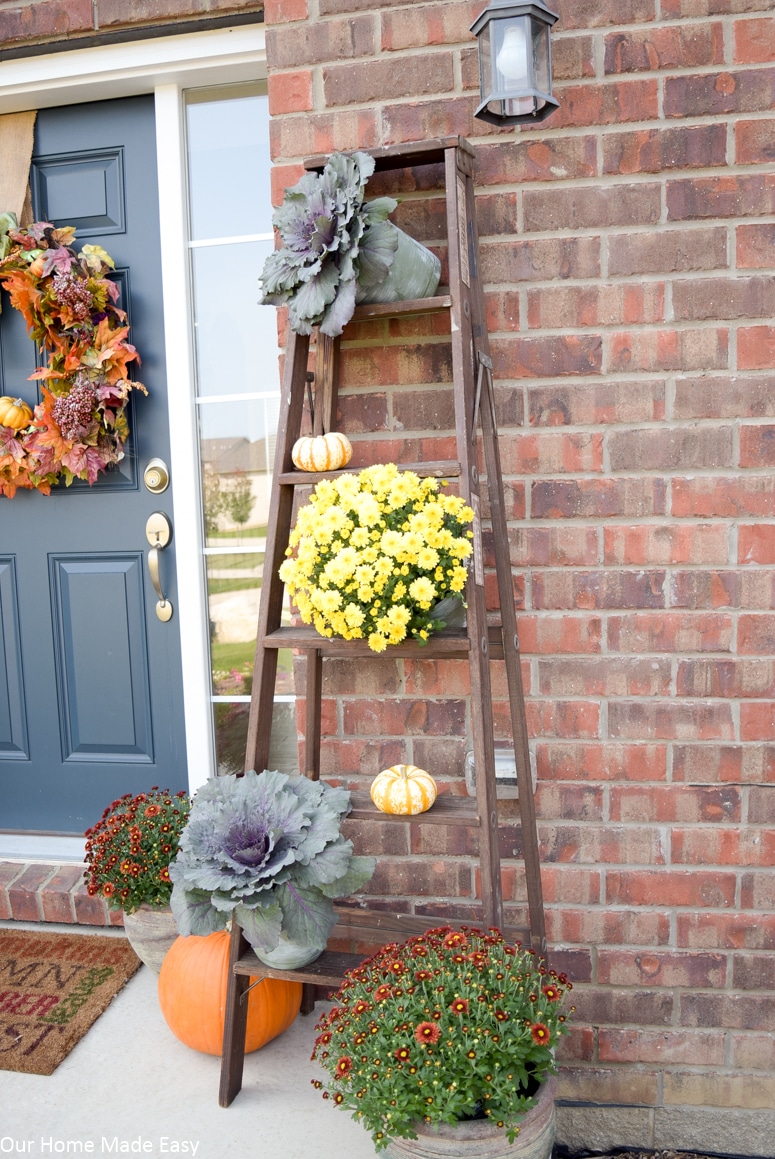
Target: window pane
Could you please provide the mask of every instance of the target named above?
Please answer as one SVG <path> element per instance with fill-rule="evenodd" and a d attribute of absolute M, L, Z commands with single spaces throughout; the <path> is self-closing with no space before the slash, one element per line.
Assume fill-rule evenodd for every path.
<path fill-rule="evenodd" d="M 199 395 L 220 395 L 279 389 L 276 308 L 258 304 L 259 289 L 258 279 L 265 258 L 273 249 L 272 242 L 251 242 L 242 244 L 196 248 L 192 250 L 198 390 Z"/>
<path fill-rule="evenodd" d="M 226 403 L 203 403 L 198 406 L 203 476 L 206 542 L 208 546 L 226 546 L 242 542 L 255 544 L 255 539 L 265 536 L 279 409 L 279 396 Z"/>
<path fill-rule="evenodd" d="M 191 234 L 193 240 L 271 232 L 271 206 L 267 96 L 257 93 L 230 99 L 198 99 L 187 104 L 187 119 L 189 154 Z"/>
<path fill-rule="evenodd" d="M 226 704 L 218 703 L 214 705 L 215 717 L 217 763 L 219 774 L 235 773 L 243 771 L 246 745 L 249 708 L 248 704 Z M 274 705 L 268 768 L 291 774 L 299 771 L 295 716 L 295 704 L 291 702 L 281 702 Z"/>

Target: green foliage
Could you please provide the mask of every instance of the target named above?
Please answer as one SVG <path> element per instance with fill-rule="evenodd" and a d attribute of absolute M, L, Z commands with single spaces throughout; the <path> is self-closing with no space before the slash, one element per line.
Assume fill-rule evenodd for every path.
<path fill-rule="evenodd" d="M 329 1073 L 330 1081 L 322 1096 L 346 1108 L 371 1132 L 378 1151 L 386 1146 L 390 1136 L 416 1138 L 413 1121 L 456 1123 L 465 1119 L 486 1118 L 504 1129 L 513 1143 L 520 1116 L 534 1104 L 534 1093 L 555 1069 L 553 1050 L 566 1025 L 561 1002 L 571 986 L 565 975 L 549 971 L 533 952 L 506 944 L 499 931 L 443 927 L 386 947 L 348 974 L 334 997 L 335 1006 L 319 1019 L 313 1055 Z"/>

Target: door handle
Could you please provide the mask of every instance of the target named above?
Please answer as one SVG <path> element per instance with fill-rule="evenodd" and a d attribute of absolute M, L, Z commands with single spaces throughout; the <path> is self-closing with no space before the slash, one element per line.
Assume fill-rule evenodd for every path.
<path fill-rule="evenodd" d="M 169 518 L 162 512 L 154 512 L 149 518 L 146 524 L 146 537 L 151 547 L 148 556 L 148 566 L 151 580 L 158 598 L 156 609 L 156 615 L 161 622 L 168 622 L 173 614 L 173 608 L 171 602 L 164 595 L 160 577 L 159 558 L 161 552 L 169 544 L 172 534 L 172 528 Z"/>

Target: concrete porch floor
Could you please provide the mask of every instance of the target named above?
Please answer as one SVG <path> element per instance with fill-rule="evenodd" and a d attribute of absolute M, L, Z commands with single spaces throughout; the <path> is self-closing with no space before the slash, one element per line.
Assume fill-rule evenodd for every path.
<path fill-rule="evenodd" d="M 191 1051 L 170 1033 L 157 1004 L 156 976 L 143 965 L 51 1077 L 0 1071 L 0 1153 L 45 1157 L 60 1154 L 142 1154 L 158 1159 L 171 1155 L 196 1155 L 196 1159 L 310 1159 L 373 1159 L 375 1152 L 369 1135 L 346 1114 L 324 1101 L 309 1081 L 324 1074 L 310 1059 L 316 1016 L 298 1017 L 287 1033 L 246 1058 L 243 1088 L 229 1109 L 218 1107 L 220 1059 Z M 1 922 L 0 926 L 73 933 L 73 926 Z M 123 937 L 123 932 L 84 929 L 83 933 Z"/>

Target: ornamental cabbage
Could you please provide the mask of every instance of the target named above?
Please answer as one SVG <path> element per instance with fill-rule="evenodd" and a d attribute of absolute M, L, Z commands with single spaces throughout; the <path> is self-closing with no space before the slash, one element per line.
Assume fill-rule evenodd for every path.
<path fill-rule="evenodd" d="M 367 882 L 374 871 L 375 859 L 352 856 L 352 842 L 341 837 L 340 824 L 350 808 L 350 792 L 302 776 L 290 777 L 277 771 L 247 772 L 242 777 L 224 776 L 212 779 L 195 794 L 188 824 L 181 835 L 178 856 L 169 868 L 174 886 L 170 903 L 181 935 L 206 935 L 224 927 L 232 917 L 239 923 L 253 949 L 269 952 L 278 946 L 281 932 L 294 942 L 324 950 L 335 921 L 332 899 L 348 896 Z"/>

